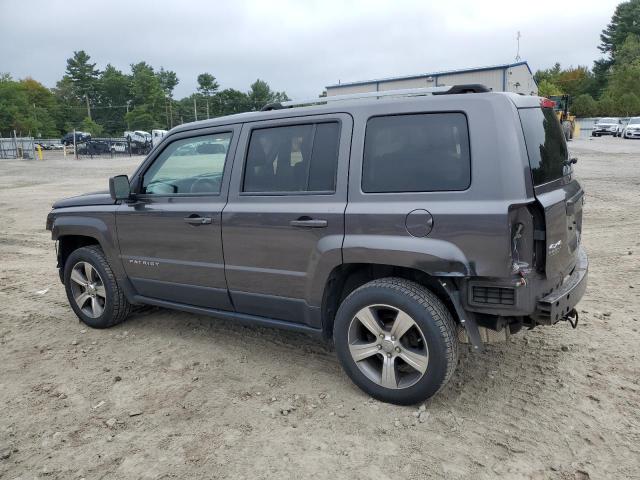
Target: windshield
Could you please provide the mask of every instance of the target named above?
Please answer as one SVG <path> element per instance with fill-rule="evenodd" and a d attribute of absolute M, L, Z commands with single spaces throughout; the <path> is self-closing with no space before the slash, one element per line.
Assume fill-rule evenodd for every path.
<path fill-rule="evenodd" d="M 628 124 L 631 125 L 640 125 L 640 117 L 635 117 L 630 119 Z"/>
<path fill-rule="evenodd" d="M 568 156 L 568 152 L 565 139 L 559 121 L 551 108 L 528 108 L 519 110 L 523 130 L 531 169 L 533 182 L 535 186 L 547 183 L 562 177 L 568 170 L 566 163 Z"/>
<path fill-rule="evenodd" d="M 615 118 L 603 118 L 599 120 L 598 123 L 617 123 L 618 120 Z"/>

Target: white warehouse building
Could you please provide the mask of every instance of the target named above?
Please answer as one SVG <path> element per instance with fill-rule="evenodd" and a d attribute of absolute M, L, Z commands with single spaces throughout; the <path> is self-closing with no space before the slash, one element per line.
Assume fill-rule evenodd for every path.
<path fill-rule="evenodd" d="M 428 73 L 406 76 L 376 79 L 330 85 L 325 87 L 328 96 L 403 89 L 449 86 L 464 84 L 482 84 L 494 91 L 503 91 L 534 95 L 538 95 L 538 88 L 529 65 L 525 60 L 514 63 L 483 67 Z"/>

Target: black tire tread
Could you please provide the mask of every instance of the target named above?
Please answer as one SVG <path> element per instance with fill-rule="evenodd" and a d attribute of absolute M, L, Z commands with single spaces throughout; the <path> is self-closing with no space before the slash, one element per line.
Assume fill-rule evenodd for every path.
<path fill-rule="evenodd" d="M 347 298 L 362 290 L 373 287 L 380 288 L 389 288 L 411 298 L 417 302 L 429 312 L 440 331 L 446 345 L 447 366 L 447 370 L 442 382 L 434 394 L 438 392 L 446 385 L 453 375 L 457 366 L 459 353 L 459 343 L 457 339 L 456 326 L 455 322 L 449 310 L 436 295 L 427 288 L 415 282 L 399 277 L 386 277 L 371 281 L 354 290 Z"/>
<path fill-rule="evenodd" d="M 113 306 L 113 313 L 108 321 L 105 322 L 103 328 L 109 328 L 121 323 L 128 317 L 132 310 L 132 306 L 128 301 L 123 291 L 119 285 L 113 272 L 102 249 L 99 245 L 92 245 L 83 247 L 77 250 L 91 251 L 106 273 L 108 278 L 103 281 L 108 281 L 112 286 L 114 294 L 111 299 Z"/>

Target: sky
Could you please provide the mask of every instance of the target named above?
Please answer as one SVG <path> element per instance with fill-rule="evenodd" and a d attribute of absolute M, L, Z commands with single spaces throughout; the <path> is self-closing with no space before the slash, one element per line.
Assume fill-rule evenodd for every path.
<path fill-rule="evenodd" d="M 274 90 L 285 91 L 293 99 L 315 97 L 329 84 L 507 63 L 516 59 L 516 32 L 521 31 L 520 56 L 534 70 L 551 67 L 557 60 L 564 66 L 591 65 L 598 56 L 599 33 L 609 22 L 618 0 L 530 0 L 526 2 L 495 0 L 397 1 L 357 0 L 181 1 L 111 0 L 0 0 L 0 72 L 7 72 L 17 79 L 29 76 L 52 88 L 62 76 L 69 58 L 75 50 L 85 50 L 100 69 L 109 63 L 128 73 L 130 64 L 145 60 L 157 69 L 162 66 L 177 73 L 180 82 L 173 93 L 177 99 L 190 94 L 197 88 L 196 76 L 203 72 L 213 73 L 222 87 L 246 91 L 256 78 L 266 80 Z"/>

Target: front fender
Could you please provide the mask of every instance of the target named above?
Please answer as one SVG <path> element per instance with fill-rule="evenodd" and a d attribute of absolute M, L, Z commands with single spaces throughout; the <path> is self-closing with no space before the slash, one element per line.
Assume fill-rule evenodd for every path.
<path fill-rule="evenodd" d="M 54 210 L 50 213 L 47 222 L 47 226 L 51 231 L 52 240 L 60 240 L 67 236 L 76 236 L 93 238 L 99 243 L 112 269 L 118 278 L 124 278 L 124 271 L 119 256 L 119 248 L 116 231 L 115 218 L 115 213 L 112 206 L 98 207 L 93 205 L 90 213 L 80 208 L 61 211 Z"/>

